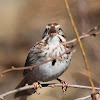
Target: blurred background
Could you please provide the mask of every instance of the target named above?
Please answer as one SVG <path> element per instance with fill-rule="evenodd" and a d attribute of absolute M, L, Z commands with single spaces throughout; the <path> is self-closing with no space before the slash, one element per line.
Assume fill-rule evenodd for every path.
<path fill-rule="evenodd" d="M 65 5 L 64 0 L 0 0 L 0 72 L 4 71 L 12 66 L 19 67 L 23 67 L 29 50 L 33 45 L 36 42 L 40 40 L 47 24 L 53 22 L 59 23 L 66 34 L 68 40 L 75 38 L 75 36 Z M 100 0 L 68 0 L 71 12 L 74 19 L 76 25 L 80 34 L 80 36 L 82 32 L 86 32 L 95 25 L 100 24 Z M 100 85 L 100 35 L 97 35 L 97 37 L 90 37 L 86 38 L 82 41 L 87 57 L 91 72 L 92 79 L 95 85 L 95 86 L 99 87 Z M 66 81 L 71 84 L 90 85 L 88 78 L 87 73 L 79 46 L 78 44 L 76 47 L 76 51 L 73 56 L 72 59 L 70 66 L 64 74 L 60 77 L 61 79 Z M 69 88 L 66 93 L 67 94 L 63 94 L 61 87 L 59 88 L 45 88 L 39 89 L 39 91 L 40 95 L 36 94 L 32 95 L 33 96 L 28 97 L 28 100 L 35 100 L 39 99 L 44 100 L 71 100 L 88 95 L 92 92 L 91 91 L 86 89 L 79 89 Z M 2 77 L 0 79 L 0 94 L 14 89 L 22 79 L 23 77 L 22 71 L 14 71 L 12 72 L 7 73 Z M 6 97 L 5 96 L 5 100 L 14 100 L 13 95 L 13 94 Z M 51 82 L 56 82 L 57 84 L 57 81 L 53 81 Z"/>

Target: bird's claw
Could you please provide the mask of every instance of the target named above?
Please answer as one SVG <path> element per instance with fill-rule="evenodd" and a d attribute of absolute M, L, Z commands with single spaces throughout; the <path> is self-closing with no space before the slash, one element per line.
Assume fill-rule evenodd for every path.
<path fill-rule="evenodd" d="M 61 84 L 62 82 L 62 89 L 64 93 L 65 93 L 68 87 L 68 83 L 64 81 L 60 80 L 62 79 L 57 78 L 57 79 Z"/>
<path fill-rule="evenodd" d="M 35 91 L 37 91 L 38 88 L 42 88 L 42 85 L 38 82 L 34 82 L 34 85 L 33 83 Z"/>
<path fill-rule="evenodd" d="M 64 93 L 65 93 L 68 87 L 68 83 L 64 81 L 61 81 L 62 85 L 62 89 Z"/>

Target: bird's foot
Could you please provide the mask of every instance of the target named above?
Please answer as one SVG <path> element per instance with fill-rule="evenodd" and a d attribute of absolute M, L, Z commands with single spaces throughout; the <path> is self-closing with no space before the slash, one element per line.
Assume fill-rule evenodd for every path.
<path fill-rule="evenodd" d="M 68 87 L 68 83 L 65 81 L 60 80 L 62 79 L 57 78 L 57 79 L 61 84 L 62 82 L 62 89 L 64 93 L 65 93 Z"/>
<path fill-rule="evenodd" d="M 37 93 L 37 89 L 40 88 L 42 88 L 42 86 L 39 82 L 35 82 L 33 83 L 35 91 L 38 95 L 39 94 L 41 93 Z"/>
<path fill-rule="evenodd" d="M 68 87 L 68 83 L 64 81 L 61 81 L 62 85 L 62 89 L 64 93 L 65 93 Z"/>

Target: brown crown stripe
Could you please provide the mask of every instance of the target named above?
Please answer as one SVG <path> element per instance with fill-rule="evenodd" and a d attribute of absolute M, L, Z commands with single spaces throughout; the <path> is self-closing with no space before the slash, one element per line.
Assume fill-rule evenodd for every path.
<path fill-rule="evenodd" d="M 52 25 L 55 26 L 59 24 L 56 23 L 49 23 L 48 26 L 52 27 Z"/>

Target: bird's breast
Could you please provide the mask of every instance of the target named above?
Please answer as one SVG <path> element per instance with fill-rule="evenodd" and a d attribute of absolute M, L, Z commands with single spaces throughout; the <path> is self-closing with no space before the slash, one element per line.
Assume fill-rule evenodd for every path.
<path fill-rule="evenodd" d="M 57 78 L 58 77 L 66 70 L 70 63 L 71 57 L 72 56 L 69 56 L 65 53 L 64 55 L 56 59 L 53 59 L 53 60 L 46 63 L 42 64 L 38 66 L 33 69 L 33 74 L 37 80 L 42 81 L 49 81 Z M 50 44 L 49 46 L 48 44 L 46 48 L 48 48 L 48 49 L 44 49 L 42 55 L 41 53 L 41 57 L 37 60 L 37 63 L 40 63 L 41 59 L 48 60 L 52 59 L 52 57 L 56 57 L 60 55 L 65 52 L 66 49 L 65 48 L 63 45 L 59 45 L 59 44 L 55 46 L 55 44 L 53 45 Z M 44 55 L 46 56 L 43 56 Z"/>

